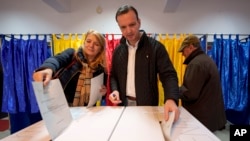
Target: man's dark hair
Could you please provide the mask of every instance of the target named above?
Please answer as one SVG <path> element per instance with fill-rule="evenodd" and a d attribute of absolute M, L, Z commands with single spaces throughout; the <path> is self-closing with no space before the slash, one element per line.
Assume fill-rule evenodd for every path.
<path fill-rule="evenodd" d="M 137 11 L 133 6 L 129 5 L 124 5 L 122 6 L 118 9 L 116 13 L 116 18 L 115 16 L 117 22 L 117 17 L 120 15 L 128 13 L 130 10 L 134 11 L 134 12 L 136 15 L 137 21 L 139 19 L 138 16 L 138 12 Z"/>

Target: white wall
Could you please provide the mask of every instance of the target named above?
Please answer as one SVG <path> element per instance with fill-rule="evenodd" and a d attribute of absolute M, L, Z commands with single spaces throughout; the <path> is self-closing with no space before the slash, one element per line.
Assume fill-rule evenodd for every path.
<path fill-rule="evenodd" d="M 139 15 L 142 21 L 142 29 L 149 33 L 187 33 L 204 34 L 208 33 L 239 34 L 250 34 L 250 0 L 182 0 L 175 13 L 163 13 L 166 1 L 167 0 L 71 0 L 71 7 L 70 5 L 71 12 L 67 13 L 60 13 L 41 0 L 0 0 L 0 34 L 38 34 L 61 33 L 85 33 L 90 27 L 104 33 L 121 33 L 115 21 L 115 12 L 119 6 L 127 3 L 136 7 L 139 13 Z M 104 11 L 100 14 L 96 13 L 96 9 L 99 5 Z"/>

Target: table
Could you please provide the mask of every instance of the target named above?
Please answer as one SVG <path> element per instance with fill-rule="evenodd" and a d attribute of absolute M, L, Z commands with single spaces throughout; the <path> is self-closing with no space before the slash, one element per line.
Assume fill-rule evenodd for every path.
<path fill-rule="evenodd" d="M 161 126 L 159 121 L 163 121 L 164 117 L 164 111 L 163 107 L 151 106 L 138 106 L 132 107 L 126 107 L 120 120 L 110 139 L 112 141 L 143 141 L 163 141 L 165 140 L 163 135 Z M 178 121 L 173 124 L 171 132 L 171 141 L 195 141 L 193 140 L 202 141 L 219 141 L 220 139 L 218 138 L 209 130 L 195 118 L 183 107 L 179 107 L 180 111 L 180 117 Z"/>
<path fill-rule="evenodd" d="M 55 141 L 77 140 L 106 141 L 108 140 L 113 141 L 124 141 L 122 140 L 136 141 L 140 140 L 147 141 L 157 140 L 158 141 L 164 141 L 164 137 L 162 131 L 159 121 L 163 121 L 163 107 L 155 106 L 132 106 L 128 107 L 116 106 L 99 106 L 90 108 L 82 107 L 78 107 L 70 108 L 71 113 L 74 120 L 69 126 L 69 127 L 64 130 L 62 134 L 55 139 Z M 219 141 L 219 139 L 196 119 L 184 108 L 180 106 L 180 119 L 173 124 L 171 132 L 171 141 L 191 141 L 195 140 L 210 141 Z M 32 125 L 3 139 L 3 141 L 49 141 L 50 137 L 45 125 L 44 121 L 40 121 Z"/>
<path fill-rule="evenodd" d="M 110 140 L 113 141 L 164 141 L 164 137 L 162 131 L 159 121 L 160 120 L 160 116 L 158 114 L 158 109 L 150 106 L 141 106 L 143 107 L 137 106 L 129 106 L 131 107 L 126 107 L 126 108 L 117 126 L 112 135 Z"/>
<path fill-rule="evenodd" d="M 99 107 L 94 107 L 86 109 L 87 108 L 80 108 L 79 111 L 74 110 L 75 113 L 85 113 L 77 118 L 74 117 L 77 117 L 73 115 L 74 119 L 72 123 L 60 136 L 55 139 L 55 141 L 78 141 L 76 140 L 85 141 L 106 141 L 110 138 L 112 131 L 113 133 L 114 128 L 119 120 L 120 117 L 125 107 L 112 107 L 106 106 L 108 107 L 101 106 L 97 106 Z"/>

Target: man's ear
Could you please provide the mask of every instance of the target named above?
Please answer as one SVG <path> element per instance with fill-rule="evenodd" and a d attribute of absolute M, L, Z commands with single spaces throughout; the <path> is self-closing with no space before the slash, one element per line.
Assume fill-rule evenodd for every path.
<path fill-rule="evenodd" d="M 194 48 L 195 50 L 195 48 L 192 44 L 188 47 L 193 50 Z"/>
<path fill-rule="evenodd" d="M 141 27 L 141 21 L 139 17 L 138 19 L 139 27 Z"/>
<path fill-rule="evenodd" d="M 193 51 L 197 49 L 197 47 L 195 47 L 192 45 L 190 45 L 190 49 Z"/>

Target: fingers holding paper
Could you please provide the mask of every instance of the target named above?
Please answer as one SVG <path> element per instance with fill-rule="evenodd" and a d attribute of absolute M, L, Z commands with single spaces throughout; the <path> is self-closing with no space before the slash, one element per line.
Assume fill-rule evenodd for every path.
<path fill-rule="evenodd" d="M 180 113 L 179 109 L 174 100 L 170 99 L 169 99 L 165 102 L 164 109 L 164 113 L 166 122 L 168 119 L 169 121 L 169 116 L 170 112 L 174 112 L 175 114 L 174 118 L 174 122 L 176 122 L 179 118 Z"/>
<path fill-rule="evenodd" d="M 38 81 L 43 82 L 44 86 L 48 85 L 49 81 L 51 80 L 53 71 L 50 69 L 43 69 L 45 70 L 38 71 L 33 73 L 33 79 L 34 81 Z"/>

